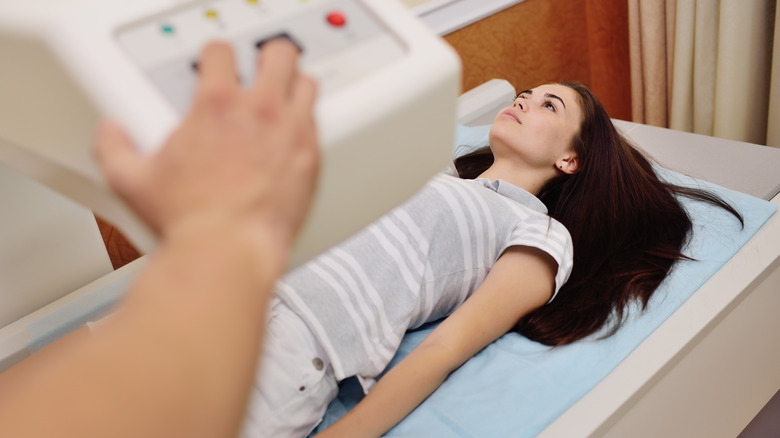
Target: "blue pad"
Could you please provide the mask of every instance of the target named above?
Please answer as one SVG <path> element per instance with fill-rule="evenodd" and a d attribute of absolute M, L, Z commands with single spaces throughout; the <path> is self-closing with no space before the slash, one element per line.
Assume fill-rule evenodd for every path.
<path fill-rule="evenodd" d="M 733 256 L 776 210 L 775 204 L 660 168 L 661 177 L 678 184 L 703 188 L 714 192 L 730 203 L 744 216 L 745 228 L 740 230 L 738 221 L 730 214 L 717 207 L 685 198 L 681 200 L 693 219 L 693 234 L 685 253 L 697 261 L 679 261 L 669 276 L 658 289 L 644 312 L 633 312 L 624 326 L 612 337 L 602 340 L 588 339 L 554 349 L 531 341 L 516 333 L 508 333 L 476 355 L 451 375 L 435 393 L 385 436 L 391 437 L 410 436 L 481 437 L 486 436 L 532 437 L 538 434 L 606 376 L 710 277 Z M 338 397 L 329 407 L 320 430 L 336 421 L 363 397 L 358 382 L 349 380 L 343 383 Z M 459 155 L 487 143 L 488 126 L 472 128 L 459 127 L 456 133 L 455 154 Z M 391 367 L 407 354 L 434 328 L 433 324 L 406 334 Z"/>

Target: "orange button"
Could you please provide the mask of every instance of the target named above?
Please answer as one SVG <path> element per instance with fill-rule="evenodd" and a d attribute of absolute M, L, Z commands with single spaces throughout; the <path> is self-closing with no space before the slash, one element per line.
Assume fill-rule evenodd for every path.
<path fill-rule="evenodd" d="M 333 11 L 328 14 L 326 18 L 329 24 L 335 27 L 343 27 L 346 23 L 346 18 L 343 13 L 337 11 Z"/>

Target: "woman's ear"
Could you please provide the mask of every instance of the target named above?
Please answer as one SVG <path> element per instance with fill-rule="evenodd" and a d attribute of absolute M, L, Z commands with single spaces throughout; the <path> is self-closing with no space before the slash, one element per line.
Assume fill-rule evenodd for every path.
<path fill-rule="evenodd" d="M 561 171 L 567 174 L 573 174 L 579 171 L 579 162 L 578 157 L 575 153 L 571 153 L 560 158 L 556 163 L 556 167 Z"/>

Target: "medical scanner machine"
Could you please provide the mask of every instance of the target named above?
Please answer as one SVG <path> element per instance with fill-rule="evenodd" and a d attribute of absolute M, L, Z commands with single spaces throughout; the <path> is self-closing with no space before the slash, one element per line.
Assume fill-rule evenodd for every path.
<path fill-rule="evenodd" d="M 0 328 L 98 277 L 111 268 L 102 255 L 95 255 L 96 237 L 87 224 L 72 230 L 57 223 L 94 222 L 88 213 L 65 202 L 54 202 L 40 185 L 50 188 L 116 224 L 143 253 L 152 250 L 156 238 L 107 187 L 92 155 L 92 139 L 100 117 L 108 117 L 122 123 L 142 152 L 151 154 L 162 144 L 188 108 L 197 79 L 198 55 L 206 41 L 218 39 L 230 42 L 236 53 L 239 78 L 245 83 L 252 79 L 260 46 L 272 38 L 288 38 L 301 49 L 300 69 L 319 80 L 315 115 L 322 152 L 322 167 L 314 206 L 291 255 L 294 265 L 344 238 L 405 199 L 447 163 L 455 118 L 455 102 L 460 88 L 460 62 L 455 52 L 396 1 L 378 0 L 43 0 L 0 4 L 0 118 L 0 161 L 10 182 L 1 189 L 10 201 L 3 206 L 3 228 L 17 228 L 2 244 L 7 253 L 0 280 Z M 53 246 L 41 248 L 41 227 Z"/>
<path fill-rule="evenodd" d="M 118 223 L 142 249 L 154 246 L 153 239 L 105 188 L 89 155 L 90 138 L 101 113 L 123 122 L 140 146 L 151 154 L 180 117 L 195 79 L 192 63 L 197 60 L 197 46 L 213 36 L 232 40 L 238 50 L 242 76 L 247 78 L 258 42 L 283 33 L 303 48 L 302 66 L 322 81 L 317 114 L 326 165 L 314 215 L 297 249 L 300 259 L 337 240 L 405 197 L 445 163 L 451 151 L 458 69 L 455 57 L 400 7 L 386 0 L 294 1 L 135 1 L 101 0 L 3 4 L 0 8 L 0 51 L 15 63 L 0 63 L 0 188 L 3 249 L 0 266 L 0 371 L 69 331 L 108 312 L 144 263 L 144 258 L 112 272 L 90 211 L 50 190 L 55 190 Z M 750 235 L 709 274 L 690 269 L 694 292 L 647 336 L 636 339 L 626 357 L 569 405 L 546 406 L 533 392 L 529 406 L 488 406 L 492 413 L 508 423 L 524 409 L 552 417 L 536 425 L 535 436 L 735 436 L 780 386 L 780 321 L 775 314 L 780 307 L 780 215 L 767 213 Z M 780 150 L 618 121 L 614 123 L 664 166 L 778 205 Z M 515 90 L 504 81 L 491 81 L 458 98 L 458 123 L 475 126 L 490 123 L 498 110 L 511 102 Z M 415 417 L 442 398 L 452 400 L 447 384 L 401 425 L 439 427 L 434 417 L 415 424 Z M 495 427 L 493 416 L 462 416 L 462 426 L 477 431 Z M 476 357 L 447 381 L 459 386 L 458 374 L 485 358 Z M 510 386 L 480 388 L 493 398 Z M 726 230 L 712 240 L 732 239 Z M 312 229 L 330 238 L 319 242 Z"/>
<path fill-rule="evenodd" d="M 460 81 L 460 63 L 455 53 L 396 1 L 378 0 L 51 0 L 30 2 L 3 2 L 0 6 L 0 50 L 5 59 L 0 65 L 0 132 L 3 163 L 81 203 L 119 226 L 138 247 L 147 252 L 154 246 L 154 236 L 107 190 L 91 155 L 91 140 L 99 117 L 110 117 L 125 126 L 139 147 L 149 154 L 162 144 L 188 108 L 197 79 L 198 55 L 205 42 L 215 39 L 230 41 L 236 51 L 239 78 L 246 83 L 253 77 L 259 47 L 271 38 L 288 38 L 302 50 L 301 69 L 318 79 L 319 91 L 316 117 L 323 153 L 323 168 L 314 210 L 294 250 L 295 263 L 340 240 L 402 201 L 446 163 Z"/>

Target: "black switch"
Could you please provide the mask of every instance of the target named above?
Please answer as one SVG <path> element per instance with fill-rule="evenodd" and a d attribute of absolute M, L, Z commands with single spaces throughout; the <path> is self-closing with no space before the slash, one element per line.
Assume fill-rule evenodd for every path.
<path fill-rule="evenodd" d="M 256 42 L 255 45 L 258 50 L 265 44 L 270 41 L 281 38 L 285 39 L 289 41 L 297 47 L 299 52 L 303 54 L 303 49 L 301 45 L 286 32 L 282 32 L 262 39 Z"/>

